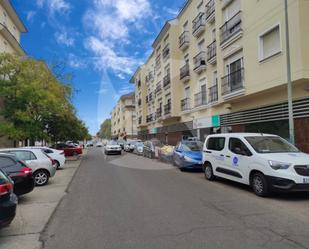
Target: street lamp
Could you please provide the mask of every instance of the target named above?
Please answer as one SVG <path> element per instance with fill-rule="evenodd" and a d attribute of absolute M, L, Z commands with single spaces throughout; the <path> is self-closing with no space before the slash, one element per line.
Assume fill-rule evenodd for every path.
<path fill-rule="evenodd" d="M 288 15 L 288 4 L 287 0 L 284 0 L 285 10 L 285 23 L 286 43 L 286 48 L 287 68 L 287 78 L 288 98 L 288 107 L 289 127 L 289 132 L 290 142 L 295 145 L 294 128 L 293 107 L 293 100 L 291 74 L 291 70 L 290 53 L 289 34 Z"/>

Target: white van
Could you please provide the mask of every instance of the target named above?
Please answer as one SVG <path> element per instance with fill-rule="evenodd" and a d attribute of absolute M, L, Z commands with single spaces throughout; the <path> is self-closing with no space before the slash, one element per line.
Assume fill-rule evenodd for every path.
<path fill-rule="evenodd" d="M 216 176 L 224 178 L 251 186 L 256 195 L 261 196 L 266 196 L 272 191 L 309 191 L 309 155 L 301 152 L 295 147 L 279 136 L 266 134 L 244 133 L 230 133 L 224 134 L 209 135 L 206 139 L 203 148 L 203 167 L 205 174 L 206 180 L 214 180 Z"/>

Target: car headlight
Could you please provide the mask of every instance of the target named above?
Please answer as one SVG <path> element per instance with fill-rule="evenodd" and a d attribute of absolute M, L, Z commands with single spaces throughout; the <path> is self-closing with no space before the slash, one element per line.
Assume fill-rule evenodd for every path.
<path fill-rule="evenodd" d="M 278 161 L 269 160 L 269 162 L 268 160 L 269 164 L 272 168 L 272 169 L 276 170 L 283 169 L 287 169 L 292 165 L 288 163 L 276 162 Z"/>

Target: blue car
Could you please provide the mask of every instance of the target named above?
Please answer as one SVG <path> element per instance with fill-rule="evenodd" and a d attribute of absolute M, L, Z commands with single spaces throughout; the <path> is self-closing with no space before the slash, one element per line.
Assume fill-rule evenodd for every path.
<path fill-rule="evenodd" d="M 199 141 L 182 141 L 177 144 L 177 145 L 174 150 L 173 155 L 173 164 L 179 168 L 182 171 L 186 169 L 202 169 L 202 152 L 203 144 Z"/>

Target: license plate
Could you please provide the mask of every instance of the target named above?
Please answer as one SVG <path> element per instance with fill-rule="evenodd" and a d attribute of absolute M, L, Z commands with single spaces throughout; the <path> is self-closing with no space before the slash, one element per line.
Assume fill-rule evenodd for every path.
<path fill-rule="evenodd" d="M 309 178 L 303 178 L 303 183 L 309 183 Z"/>

